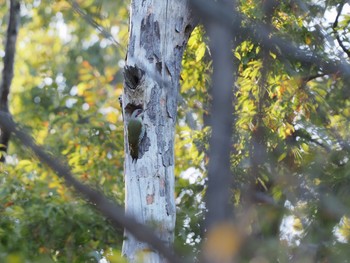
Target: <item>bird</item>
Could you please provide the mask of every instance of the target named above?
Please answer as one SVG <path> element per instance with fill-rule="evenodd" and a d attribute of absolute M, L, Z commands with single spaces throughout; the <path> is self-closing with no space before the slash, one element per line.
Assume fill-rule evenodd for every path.
<path fill-rule="evenodd" d="M 132 163 L 136 163 L 139 155 L 139 149 L 141 141 L 144 136 L 145 132 L 145 130 L 142 119 L 143 111 L 142 109 L 135 109 L 132 113 L 128 123 L 127 129 L 128 131 L 128 142 L 129 146 L 130 154 L 132 158 Z"/>

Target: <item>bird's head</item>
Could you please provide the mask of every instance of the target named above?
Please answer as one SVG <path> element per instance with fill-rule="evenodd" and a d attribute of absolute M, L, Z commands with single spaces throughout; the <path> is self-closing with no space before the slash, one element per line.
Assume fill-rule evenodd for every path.
<path fill-rule="evenodd" d="M 131 116 L 131 118 L 136 118 L 141 117 L 141 115 L 143 112 L 143 110 L 141 109 L 138 109 L 134 110 Z"/>

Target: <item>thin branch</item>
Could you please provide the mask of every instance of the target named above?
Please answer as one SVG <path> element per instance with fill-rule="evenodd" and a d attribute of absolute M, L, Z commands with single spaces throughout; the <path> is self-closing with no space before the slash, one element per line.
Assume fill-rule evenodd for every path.
<path fill-rule="evenodd" d="M 16 43 L 20 18 L 20 5 L 19 1 L 15 0 L 11 0 L 10 5 L 10 10 L 9 21 L 7 31 L 7 36 L 5 48 L 4 65 L 2 75 L 2 79 L 0 85 L 0 110 L 5 112 L 9 112 L 8 103 L 8 97 L 14 73 L 13 72 L 14 62 L 16 47 Z M 2 152 L 6 152 L 8 147 L 8 143 L 10 139 L 10 134 L 7 130 L 0 129 L 0 162 L 5 162 L 5 157 L 1 153 Z"/>
<path fill-rule="evenodd" d="M 343 149 L 344 150 L 348 153 L 350 153 L 350 145 L 348 141 L 343 139 L 341 135 L 339 133 L 335 128 L 330 128 L 330 130 L 332 133 L 332 134 L 336 140 L 337 142 Z"/>
<path fill-rule="evenodd" d="M 119 47 L 120 47 L 120 45 L 114 37 L 112 36 L 110 32 L 109 32 L 102 26 L 97 22 L 88 14 L 82 9 L 76 1 L 72 0 L 68 0 L 69 3 L 77 14 L 79 15 L 89 24 L 102 34 L 103 36 L 104 37 L 108 39 L 114 44 Z"/>
<path fill-rule="evenodd" d="M 324 144 L 317 140 L 312 138 L 312 137 L 306 130 L 302 129 L 297 129 L 293 134 L 293 136 L 298 137 L 299 137 L 305 140 L 313 143 L 323 148 L 323 149 L 329 153 L 331 150 L 331 148 L 327 145 Z"/>
<path fill-rule="evenodd" d="M 345 1 L 343 1 L 339 6 L 337 12 L 338 10 L 336 18 L 332 26 L 332 28 L 335 34 L 336 38 L 337 41 L 339 45 L 342 49 L 347 55 L 350 59 L 350 50 L 346 48 L 343 42 L 340 38 L 338 30 L 337 30 L 339 18 L 342 12 L 343 8 L 345 4 Z"/>
<path fill-rule="evenodd" d="M 55 158 L 44 151 L 42 147 L 36 145 L 32 138 L 17 126 L 12 119 L 10 114 L 2 111 L 0 111 L 0 127 L 12 133 L 20 140 L 22 144 L 31 149 L 42 163 L 44 163 L 56 173 L 60 177 L 64 179 L 67 186 L 71 186 L 88 201 L 93 204 L 93 207 L 97 210 L 111 222 L 112 226 L 118 229 L 123 227 L 139 240 L 149 244 L 163 255 L 169 262 L 176 263 L 181 263 L 185 261 L 179 259 L 171 248 L 167 247 L 161 239 L 157 237 L 151 229 L 139 223 L 132 217 L 125 215 L 123 208 L 113 203 L 102 194 L 92 189 L 76 180 L 68 167 Z"/>
<path fill-rule="evenodd" d="M 327 73 L 319 73 L 321 74 L 316 74 L 303 77 L 302 80 L 305 84 L 306 83 L 313 80 L 317 78 L 323 77 L 327 75 L 331 75 Z"/>
<path fill-rule="evenodd" d="M 275 52 L 282 58 L 292 59 L 293 60 L 298 61 L 305 65 L 316 66 L 323 72 L 328 72 L 328 74 L 339 72 L 343 74 L 343 76 L 350 77 L 350 65 L 340 61 L 335 61 L 322 59 L 322 56 L 318 54 L 312 54 L 309 52 L 301 49 L 297 47 L 290 41 L 281 37 L 277 37 L 277 32 L 267 25 L 262 23 L 257 23 L 243 16 L 236 11 L 231 11 L 214 1 L 190 0 L 193 8 L 197 11 L 201 13 L 203 18 L 209 19 L 213 19 L 222 25 L 230 29 L 232 35 L 248 35 L 256 43 L 263 44 L 266 48 Z M 244 21 L 244 27 L 241 27 L 242 21 Z"/>

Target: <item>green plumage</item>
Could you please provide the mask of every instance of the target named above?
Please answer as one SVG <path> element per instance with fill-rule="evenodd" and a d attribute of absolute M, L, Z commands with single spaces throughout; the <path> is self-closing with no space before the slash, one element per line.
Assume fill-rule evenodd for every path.
<path fill-rule="evenodd" d="M 143 136 L 144 136 L 144 130 L 141 117 L 142 110 L 138 109 L 136 109 L 132 114 L 128 124 L 128 140 L 130 152 L 130 154 L 132 158 L 132 162 L 136 162 L 138 158 L 139 154 L 139 146 Z"/>

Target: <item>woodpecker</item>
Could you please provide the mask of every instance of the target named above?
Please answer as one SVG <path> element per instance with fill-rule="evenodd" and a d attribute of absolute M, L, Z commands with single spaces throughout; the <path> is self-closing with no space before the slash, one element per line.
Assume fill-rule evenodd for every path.
<path fill-rule="evenodd" d="M 142 109 L 137 109 L 133 111 L 133 112 L 128 123 L 128 128 L 127 126 L 128 132 L 128 141 L 130 152 L 130 154 L 132 158 L 132 162 L 136 163 L 138 158 L 139 152 L 139 147 L 142 139 L 145 133 L 145 131 L 142 119 L 143 112 Z"/>

